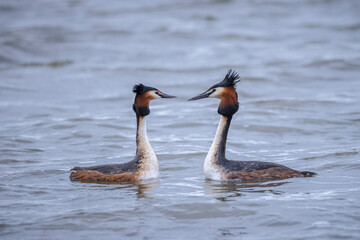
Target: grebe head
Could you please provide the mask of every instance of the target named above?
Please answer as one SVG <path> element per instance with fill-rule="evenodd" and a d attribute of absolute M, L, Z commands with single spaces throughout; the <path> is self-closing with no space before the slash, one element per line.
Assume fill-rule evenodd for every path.
<path fill-rule="evenodd" d="M 238 97 L 235 88 L 235 86 L 240 80 L 239 74 L 230 69 L 222 81 L 214 85 L 204 92 L 188 100 L 190 101 L 205 98 L 217 98 L 221 99 L 218 110 L 218 113 L 222 115 L 227 117 L 231 116 L 236 113 L 239 107 L 238 101 Z"/>
<path fill-rule="evenodd" d="M 134 93 L 136 93 L 135 100 L 134 99 L 133 109 L 137 115 L 141 116 L 145 116 L 149 114 L 150 112 L 149 105 L 151 100 L 162 98 L 176 98 L 176 96 L 172 96 L 164 93 L 157 89 L 153 87 L 142 85 L 144 84 L 136 84 L 138 85 L 134 85 L 133 90 Z"/>

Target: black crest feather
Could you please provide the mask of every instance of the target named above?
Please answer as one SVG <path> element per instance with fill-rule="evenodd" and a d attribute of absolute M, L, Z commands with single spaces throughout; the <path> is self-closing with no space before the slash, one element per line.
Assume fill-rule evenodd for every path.
<path fill-rule="evenodd" d="M 238 73 L 231 69 L 227 72 L 227 73 L 223 81 L 225 81 L 229 84 L 232 85 L 234 85 L 240 81 L 240 77 Z"/>
<path fill-rule="evenodd" d="M 216 84 L 210 88 L 222 87 L 225 87 L 234 86 L 240 81 L 240 77 L 238 73 L 235 71 L 231 69 L 230 68 L 227 73 L 223 80 L 217 84 Z"/>
<path fill-rule="evenodd" d="M 137 84 L 133 86 L 133 93 L 139 94 L 139 95 L 151 90 L 157 90 L 157 89 L 152 87 L 146 86 L 142 84 Z"/>

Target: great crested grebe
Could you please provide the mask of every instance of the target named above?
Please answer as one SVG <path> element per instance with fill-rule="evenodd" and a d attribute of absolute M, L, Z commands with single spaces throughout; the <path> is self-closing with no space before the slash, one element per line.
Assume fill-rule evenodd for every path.
<path fill-rule="evenodd" d="M 246 181 L 268 180 L 283 179 L 295 177 L 306 177 L 314 175 L 315 173 L 304 171 L 297 171 L 282 165 L 268 162 L 252 161 L 234 161 L 226 159 L 225 154 L 227 136 L 231 121 L 233 115 L 237 112 L 239 107 L 238 98 L 235 88 L 236 83 L 240 81 L 239 75 L 234 70 L 229 70 L 223 80 L 209 88 L 206 92 L 192 98 L 188 101 L 211 97 L 214 98 L 219 98 L 221 101 L 218 108 L 218 112 L 221 116 L 220 120 L 214 140 L 204 162 L 204 169 L 205 177 L 209 179 L 218 180 L 236 179 Z"/>
<path fill-rule="evenodd" d="M 136 114 L 137 119 L 136 148 L 136 155 L 133 160 L 122 164 L 115 164 L 103 165 L 88 167 L 76 167 L 71 170 L 70 180 L 74 181 L 101 182 L 132 182 L 140 180 L 155 178 L 159 178 L 159 167 L 157 158 L 150 144 L 147 134 L 145 116 L 149 115 L 150 113 L 149 105 L 151 100 L 162 98 L 175 98 L 175 96 L 168 95 L 155 88 L 138 84 L 133 87 L 133 91 L 136 95 L 134 100 L 133 109 Z"/>

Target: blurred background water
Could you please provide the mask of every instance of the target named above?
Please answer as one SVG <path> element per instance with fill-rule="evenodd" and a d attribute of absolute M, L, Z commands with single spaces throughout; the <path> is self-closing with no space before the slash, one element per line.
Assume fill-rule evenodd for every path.
<path fill-rule="evenodd" d="M 50 1 L 0 0 L 0 170 L 0 239 L 102 239 L 207 239 L 360 239 L 360 159 L 359 154 L 360 122 L 360 2 L 356 0 L 341 1 L 329 0 L 260 0 L 248 1 L 214 0 L 96 1 L 74 0 Z M 214 136 L 219 118 L 217 111 L 218 101 L 213 99 L 191 102 L 185 101 L 221 80 L 229 68 L 237 70 L 243 78 L 238 85 L 240 108 L 233 120 L 229 135 L 227 153 L 228 159 L 272 161 L 297 169 L 318 172 L 317 177 L 258 183 L 205 181 L 202 168 L 204 159 Z M 134 96 L 131 91 L 132 85 L 142 82 L 180 98 L 153 101 L 148 119 L 148 135 L 159 160 L 161 179 L 136 185 L 126 184 L 106 185 L 69 182 L 69 171 L 72 167 L 126 162 L 135 155 L 135 116 L 131 108 Z"/>

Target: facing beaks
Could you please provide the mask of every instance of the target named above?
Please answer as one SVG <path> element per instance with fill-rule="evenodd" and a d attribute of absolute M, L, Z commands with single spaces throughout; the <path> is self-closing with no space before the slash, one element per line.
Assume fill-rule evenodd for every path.
<path fill-rule="evenodd" d="M 162 98 L 176 98 L 178 97 L 170 95 L 160 92 L 157 94 Z"/>
<path fill-rule="evenodd" d="M 211 92 L 205 91 L 207 92 L 201 93 L 201 94 L 190 99 L 188 101 L 198 100 L 204 98 L 206 98 L 210 96 Z"/>

